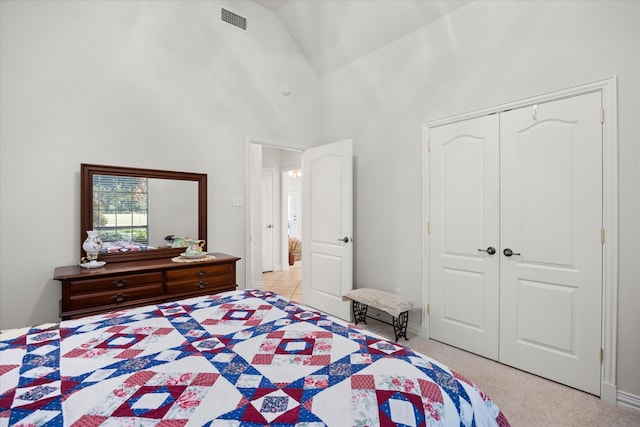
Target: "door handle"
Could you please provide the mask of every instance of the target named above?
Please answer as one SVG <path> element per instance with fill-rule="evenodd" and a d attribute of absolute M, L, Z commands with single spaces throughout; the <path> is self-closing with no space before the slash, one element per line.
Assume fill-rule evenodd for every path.
<path fill-rule="evenodd" d="M 478 251 L 485 252 L 489 254 L 490 255 L 494 255 L 496 253 L 496 249 L 493 247 L 490 246 L 486 249 L 478 249 Z"/>
<path fill-rule="evenodd" d="M 505 250 L 504 248 L 503 254 L 508 257 L 512 257 L 510 256 L 515 255 L 517 256 L 521 255 L 521 253 L 513 252 L 510 248 L 506 248 Z"/>
<path fill-rule="evenodd" d="M 268 224 L 266 228 L 271 229 L 269 228 L 273 228 L 273 225 L 270 224 L 269 226 Z"/>
<path fill-rule="evenodd" d="M 349 237 L 344 236 L 346 237 L 338 239 L 338 241 L 343 241 L 341 242 L 348 243 L 350 241 Z"/>

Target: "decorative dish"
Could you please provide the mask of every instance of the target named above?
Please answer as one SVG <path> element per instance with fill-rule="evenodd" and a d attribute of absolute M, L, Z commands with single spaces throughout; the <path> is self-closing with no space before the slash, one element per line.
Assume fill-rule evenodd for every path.
<path fill-rule="evenodd" d="M 98 268 L 103 266 L 107 263 L 103 261 L 90 261 L 92 262 L 83 263 L 79 263 L 79 265 L 80 267 L 89 269 L 94 268 Z"/>
<path fill-rule="evenodd" d="M 201 258 L 207 256 L 207 254 L 206 253 L 196 254 L 188 254 L 185 252 L 184 252 L 180 254 L 181 257 L 189 259 L 196 259 Z"/>

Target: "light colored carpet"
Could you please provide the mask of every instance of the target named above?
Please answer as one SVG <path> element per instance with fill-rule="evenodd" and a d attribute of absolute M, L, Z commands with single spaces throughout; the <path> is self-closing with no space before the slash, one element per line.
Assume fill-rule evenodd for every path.
<path fill-rule="evenodd" d="M 501 409 L 513 427 L 569 427 L 574 426 L 587 427 L 640 427 L 640 414 L 606 404 L 597 397 L 510 367 L 439 342 L 408 334 L 409 341 L 400 338 L 400 344 L 407 346 L 413 350 L 426 355 L 448 366 L 473 382 L 489 396 Z M 373 320 L 367 320 L 367 325 L 359 325 L 388 339 L 394 340 L 392 327 Z"/>

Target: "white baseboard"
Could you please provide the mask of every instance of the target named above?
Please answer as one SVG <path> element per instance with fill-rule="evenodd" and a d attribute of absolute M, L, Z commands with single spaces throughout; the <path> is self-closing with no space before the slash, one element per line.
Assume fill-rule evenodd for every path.
<path fill-rule="evenodd" d="M 636 413 L 640 414 L 640 396 L 633 395 L 629 393 L 623 392 L 617 392 L 617 406 L 627 409 Z"/>
<path fill-rule="evenodd" d="M 249 289 L 263 289 L 264 285 L 264 282 L 261 280 L 257 281 L 254 281 L 252 284 L 252 288 Z M 240 289 L 240 286 L 237 288 Z"/>
<path fill-rule="evenodd" d="M 407 328 L 408 330 L 411 334 L 421 336 L 422 334 L 421 328 L 420 324 L 409 322 Z"/>
<path fill-rule="evenodd" d="M 617 396 L 618 394 L 616 385 L 605 382 L 601 382 L 601 394 L 600 396 L 601 400 L 610 405 L 615 406 L 617 403 Z"/>

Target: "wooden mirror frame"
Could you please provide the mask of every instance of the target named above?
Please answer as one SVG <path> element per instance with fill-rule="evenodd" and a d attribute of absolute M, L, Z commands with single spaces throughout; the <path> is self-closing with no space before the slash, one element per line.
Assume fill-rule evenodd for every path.
<path fill-rule="evenodd" d="M 86 238 L 86 230 L 93 230 L 93 175 L 131 176 L 135 177 L 165 179 L 187 181 L 194 181 L 198 183 L 198 240 L 207 240 L 207 174 L 124 167 L 89 164 L 81 164 L 80 197 L 80 257 L 84 256 L 82 244 Z M 148 259 L 167 258 L 178 256 L 185 248 L 159 248 L 151 250 L 135 252 L 100 254 L 98 260 L 111 263 L 116 262 L 144 260 Z M 206 244 L 204 250 L 206 251 Z"/>

